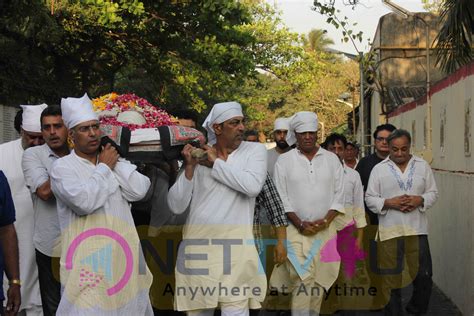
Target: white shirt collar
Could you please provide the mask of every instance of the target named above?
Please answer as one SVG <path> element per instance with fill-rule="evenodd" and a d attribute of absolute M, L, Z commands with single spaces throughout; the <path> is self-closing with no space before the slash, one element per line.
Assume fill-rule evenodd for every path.
<path fill-rule="evenodd" d="M 417 162 L 421 162 L 424 161 L 423 159 L 417 156 L 412 154 L 412 156 L 408 162 L 408 164 L 413 160 Z M 390 158 L 390 156 L 387 156 L 384 160 L 379 163 L 381 164 L 386 163 L 390 163 L 395 164 L 395 162 L 393 162 Z"/>

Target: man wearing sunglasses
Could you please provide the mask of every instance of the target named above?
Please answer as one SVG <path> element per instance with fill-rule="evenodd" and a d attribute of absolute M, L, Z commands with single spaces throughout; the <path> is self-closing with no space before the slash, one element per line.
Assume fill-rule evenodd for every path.
<path fill-rule="evenodd" d="M 375 131 L 373 135 L 375 143 L 374 144 L 374 153 L 363 158 L 359 162 L 355 170 L 359 172 L 364 189 L 365 193 L 367 186 L 371 172 L 375 165 L 376 165 L 385 159 L 389 154 L 389 148 L 388 144 L 387 139 L 391 132 L 397 128 L 391 124 L 383 124 L 378 126 L 377 126 Z M 376 216 L 365 206 L 365 210 L 370 220 L 370 224 L 374 225 L 378 225 L 378 220 Z"/>
<path fill-rule="evenodd" d="M 356 170 L 360 176 L 365 194 L 368 184 L 370 175 L 374 167 L 388 157 L 389 153 L 389 145 L 387 140 L 392 131 L 397 128 L 391 124 L 383 124 L 378 126 L 377 126 L 373 134 L 374 140 L 374 152 L 371 154 L 361 159 L 357 165 Z M 365 213 L 368 220 L 368 224 L 365 228 L 363 236 L 364 249 L 370 250 L 370 244 L 375 245 L 375 238 L 379 221 L 377 215 L 371 212 L 364 200 Z M 380 289 L 379 278 L 370 267 L 370 261 L 376 260 L 374 255 L 369 250 L 369 254 L 366 258 L 366 266 L 368 269 L 368 273 L 370 286 Z M 377 310 L 381 308 L 378 297 L 374 297 L 371 303 L 373 305 L 369 308 Z"/>
<path fill-rule="evenodd" d="M 57 315 L 153 315 L 148 292 L 152 281 L 151 274 L 143 260 L 138 236 L 131 213 L 130 202 L 142 200 L 150 186 L 150 179 L 136 171 L 136 166 L 119 157 L 117 150 L 110 144 L 101 147 L 100 139 L 102 135 L 97 114 L 93 112 L 91 101 L 86 94 L 81 98 L 66 98 L 61 100 L 62 117 L 74 144 L 74 148 L 70 154 L 56 160 L 51 170 L 51 188 L 56 198 L 61 234 L 61 266 L 60 277 L 63 291 L 57 311 Z"/>

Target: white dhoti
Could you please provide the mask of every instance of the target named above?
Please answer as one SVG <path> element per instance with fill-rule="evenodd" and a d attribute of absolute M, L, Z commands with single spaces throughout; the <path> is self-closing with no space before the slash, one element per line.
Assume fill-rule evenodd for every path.
<path fill-rule="evenodd" d="M 215 308 L 223 304 L 247 301 L 250 308 L 260 308 L 260 303 L 264 300 L 267 286 L 266 277 L 255 247 L 251 225 L 222 225 L 218 226 L 208 225 L 185 226 L 184 237 L 179 249 L 176 268 L 176 280 L 175 301 L 176 309 L 185 311 Z"/>
<path fill-rule="evenodd" d="M 340 257 L 337 251 L 337 238 L 335 225 L 333 222 L 328 228 L 312 236 L 307 236 L 300 234 L 296 228 L 291 225 L 287 227 L 288 248 L 288 259 L 285 264 L 274 269 L 270 281 L 270 286 L 279 290 L 286 289 L 288 293 L 292 293 L 292 304 L 291 302 L 292 315 L 310 315 L 319 313 L 324 292 L 330 288 L 337 278 L 339 272 L 340 262 Z"/>

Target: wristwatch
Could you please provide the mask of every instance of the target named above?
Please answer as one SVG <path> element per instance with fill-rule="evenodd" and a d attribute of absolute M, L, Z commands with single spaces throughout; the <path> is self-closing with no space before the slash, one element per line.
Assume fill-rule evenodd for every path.
<path fill-rule="evenodd" d="M 13 280 L 9 280 L 9 284 L 10 286 L 12 285 L 16 285 L 21 286 L 21 280 L 17 279 L 11 279 Z"/>

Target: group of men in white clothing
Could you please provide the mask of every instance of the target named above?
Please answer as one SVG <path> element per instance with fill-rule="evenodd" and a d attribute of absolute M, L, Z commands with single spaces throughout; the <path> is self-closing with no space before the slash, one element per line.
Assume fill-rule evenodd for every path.
<path fill-rule="evenodd" d="M 318 145 L 318 116 L 312 112 L 299 112 L 289 118 L 277 118 L 273 131 L 276 147 L 267 151 L 264 145 L 244 140 L 244 113 L 237 101 L 214 104 L 203 125 L 207 133 L 207 145 L 201 146 L 206 155 L 195 156 L 196 148 L 187 143 L 182 152 L 184 162 L 177 180 L 169 189 L 166 208 L 177 214 L 188 212 L 178 253 L 175 271 L 176 282 L 174 308 L 190 315 L 212 315 L 217 307 L 223 315 L 249 315 L 249 310 L 261 308 L 270 286 L 283 289 L 291 295 L 291 315 L 318 315 L 326 293 L 343 272 L 354 273 L 349 266 L 342 271 L 341 260 L 359 260 L 365 249 L 361 238 L 367 223 L 364 208 L 364 190 L 358 173 L 344 163 L 342 158 L 347 141 L 344 137 L 334 136 L 328 138 L 323 147 Z M 150 188 L 150 180 L 136 170 L 136 166 L 122 158 L 112 145 L 101 145 L 100 123 L 87 94 L 80 98 L 63 98 L 60 106 L 23 106 L 22 139 L 1 146 L 0 167 L 9 181 L 17 211 L 16 227 L 19 238 L 22 309 L 26 314 L 63 315 L 153 315 L 149 294 L 152 276 L 146 265 L 131 214 L 130 203 L 142 199 Z M 366 205 L 379 217 L 378 240 L 382 254 L 381 271 L 397 263 L 398 245 L 403 243 L 410 272 L 413 276 L 415 289 L 407 310 L 419 314 L 426 313 L 431 285 L 431 261 L 428 244 L 426 211 L 436 202 L 437 190 L 430 167 L 424 160 L 410 154 L 411 136 L 405 130 L 394 130 L 386 140 L 390 154 L 372 170 L 365 194 Z M 279 203 L 280 209 L 267 211 L 276 230 L 274 269 L 268 283 L 255 240 L 253 227 L 256 217 L 256 201 L 270 208 Z M 386 304 L 385 313 L 398 316 L 401 311 L 401 273 L 384 275 L 381 290 Z M 269 196 L 261 194 L 274 184 L 279 199 L 273 204 L 264 202 Z M 355 237 L 343 240 L 339 231 Z"/>
<path fill-rule="evenodd" d="M 150 184 L 149 179 L 137 172 L 135 166 L 122 159 L 111 145 L 101 146 L 99 122 L 89 97 L 61 99 L 61 106 L 34 105 L 22 106 L 21 139 L 0 146 L 1 152 L 0 168 L 5 174 L 10 185 L 17 212 L 15 225 L 19 242 L 20 258 L 19 263 L 21 280 L 5 280 L 10 286 L 21 286 L 22 305 L 16 308 L 22 315 L 80 315 L 125 313 L 147 315 L 153 314 L 148 294 L 151 275 L 139 260 L 141 254 L 138 235 L 134 226 L 130 211 L 130 202 L 140 200 L 146 193 Z M 88 261 L 83 259 L 92 256 L 92 261 L 108 260 L 107 264 L 99 262 L 101 270 L 112 268 L 106 274 L 87 271 Z M 105 256 L 96 257 L 96 251 L 108 251 Z M 72 140 L 75 149 L 69 150 L 68 137 Z"/>

